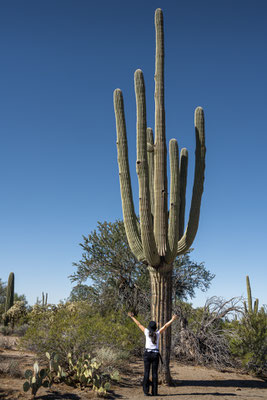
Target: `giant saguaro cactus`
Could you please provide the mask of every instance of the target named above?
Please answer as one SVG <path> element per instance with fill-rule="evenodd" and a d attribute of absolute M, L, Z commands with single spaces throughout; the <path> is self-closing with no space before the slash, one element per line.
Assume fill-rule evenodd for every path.
<path fill-rule="evenodd" d="M 137 70 L 134 77 L 136 98 L 137 116 L 137 158 L 136 167 L 139 184 L 139 208 L 140 224 L 135 213 L 132 195 L 128 158 L 128 150 L 122 91 L 118 88 L 114 92 L 114 105 L 116 120 L 118 160 L 123 216 L 127 236 L 130 247 L 137 259 L 148 265 L 151 281 L 151 300 L 152 318 L 161 326 L 171 318 L 172 308 L 172 276 L 173 262 L 177 255 L 185 253 L 193 243 L 198 227 L 201 199 L 203 189 L 205 161 L 204 116 L 202 108 L 198 107 L 195 111 L 195 125 L 196 143 L 194 184 L 188 223 L 184 233 L 185 199 L 187 174 L 188 154 L 186 149 L 182 149 L 180 153 L 180 161 L 177 141 L 173 138 L 169 144 L 170 168 L 170 189 L 169 212 L 168 207 L 167 157 L 165 133 L 164 84 L 164 48 L 163 15 L 161 9 L 157 9 L 155 13 L 156 43 L 155 84 L 155 142 L 152 129 L 147 127 L 146 120 L 146 111 L 145 88 L 142 70 Z M 160 349 L 164 362 L 164 378 L 166 382 L 170 380 L 169 366 L 171 338 L 170 327 L 164 334 L 161 340 Z"/>

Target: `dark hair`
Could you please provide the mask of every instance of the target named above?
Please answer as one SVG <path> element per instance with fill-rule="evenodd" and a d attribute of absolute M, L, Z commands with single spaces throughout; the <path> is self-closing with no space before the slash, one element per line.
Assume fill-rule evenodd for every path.
<path fill-rule="evenodd" d="M 149 333 L 149 337 L 150 337 L 153 344 L 156 344 L 157 342 L 157 336 L 155 330 L 156 332 L 157 326 L 155 321 L 150 321 L 148 327 Z"/>

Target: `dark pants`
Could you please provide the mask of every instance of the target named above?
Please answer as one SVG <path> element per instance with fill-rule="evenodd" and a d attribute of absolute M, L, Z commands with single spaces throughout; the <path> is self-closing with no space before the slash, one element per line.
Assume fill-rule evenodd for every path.
<path fill-rule="evenodd" d="M 150 367 L 152 364 L 152 395 L 157 395 L 158 393 L 158 373 L 159 357 L 159 353 L 157 352 L 151 352 L 145 351 L 144 356 L 144 374 L 143 389 L 145 394 L 149 394 L 149 381 Z"/>

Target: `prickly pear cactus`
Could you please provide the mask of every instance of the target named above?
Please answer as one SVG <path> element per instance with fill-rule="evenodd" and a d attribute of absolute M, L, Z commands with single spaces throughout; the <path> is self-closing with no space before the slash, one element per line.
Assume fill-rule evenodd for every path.
<path fill-rule="evenodd" d="M 35 396 L 40 387 L 48 387 L 49 383 L 47 379 L 46 380 L 47 374 L 47 373 L 46 369 L 40 369 L 39 366 L 38 362 L 36 360 L 33 367 L 33 371 L 29 370 L 26 370 L 25 374 L 25 378 L 28 380 L 23 384 L 23 389 L 25 393 L 31 389 L 32 395 Z"/>

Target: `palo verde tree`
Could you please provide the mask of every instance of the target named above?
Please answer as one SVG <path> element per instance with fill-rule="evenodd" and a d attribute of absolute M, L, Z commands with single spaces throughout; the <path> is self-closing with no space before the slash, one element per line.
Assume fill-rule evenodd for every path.
<path fill-rule="evenodd" d="M 137 259 L 147 265 L 149 271 L 151 283 L 151 304 L 152 318 L 160 326 L 164 325 L 171 317 L 172 311 L 172 277 L 173 263 L 177 255 L 185 253 L 191 246 L 197 232 L 199 220 L 201 199 L 203 191 L 205 160 L 204 115 L 202 107 L 198 107 L 195 111 L 195 124 L 196 142 L 194 183 L 188 224 L 184 233 L 185 198 L 187 175 L 188 153 L 186 149 L 181 150 L 179 164 L 179 154 L 177 141 L 172 139 L 169 145 L 170 167 L 170 203 L 168 212 L 167 154 L 165 131 L 164 84 L 164 47 L 163 14 L 161 9 L 157 9 L 155 13 L 156 43 L 155 82 L 155 142 L 152 129 L 147 127 L 146 114 L 145 85 L 142 71 L 138 69 L 134 75 L 137 112 L 137 156 L 136 167 L 139 184 L 139 205 L 140 225 L 136 216 L 133 203 L 131 183 L 129 168 L 127 138 L 122 91 L 118 88 L 114 92 L 114 105 L 116 121 L 118 160 L 123 216 L 126 232 L 130 247 Z M 160 350 L 164 362 L 162 371 L 165 382 L 170 382 L 171 378 L 169 369 L 171 342 L 171 332 L 170 327 L 163 335 L 160 344 Z"/>
<path fill-rule="evenodd" d="M 146 265 L 136 259 L 129 246 L 126 235 L 123 221 L 119 220 L 113 222 L 98 222 L 97 228 L 87 235 L 83 236 L 83 240 L 80 244 L 82 251 L 82 257 L 80 261 L 73 264 L 77 269 L 75 273 L 70 276 L 71 281 L 77 283 L 71 292 L 69 299 L 71 301 L 86 300 L 103 312 L 114 310 L 121 310 L 124 308 L 140 315 L 145 318 L 150 316 L 150 284 L 149 273 Z M 194 297 L 197 289 L 205 291 L 209 288 L 210 283 L 214 276 L 210 271 L 205 268 L 204 263 L 196 263 L 190 259 L 190 252 L 188 252 L 176 258 L 173 264 L 172 277 L 172 295 L 174 303 L 179 303 L 180 300 L 187 300 Z M 89 285 L 86 283 L 89 278 Z"/>

